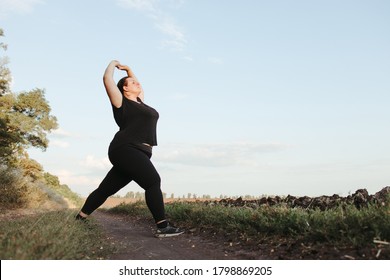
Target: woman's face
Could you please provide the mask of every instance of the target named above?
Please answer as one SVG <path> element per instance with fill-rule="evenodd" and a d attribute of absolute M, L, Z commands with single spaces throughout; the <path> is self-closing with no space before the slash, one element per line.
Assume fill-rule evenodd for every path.
<path fill-rule="evenodd" d="M 133 78 L 130 78 L 130 77 L 126 79 L 124 87 L 124 90 L 130 92 L 130 93 L 134 93 L 138 94 L 141 93 L 141 86 L 139 82 Z"/>

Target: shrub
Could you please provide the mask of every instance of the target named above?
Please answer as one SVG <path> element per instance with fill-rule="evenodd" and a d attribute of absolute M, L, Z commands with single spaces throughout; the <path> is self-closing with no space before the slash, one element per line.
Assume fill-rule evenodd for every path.
<path fill-rule="evenodd" d="M 4 165 L 0 165 L 0 208 L 6 209 L 13 208 L 20 208 L 25 207 L 28 203 L 29 192 L 29 188 L 30 180 L 23 176 L 23 172 L 19 169 L 8 167 Z"/>

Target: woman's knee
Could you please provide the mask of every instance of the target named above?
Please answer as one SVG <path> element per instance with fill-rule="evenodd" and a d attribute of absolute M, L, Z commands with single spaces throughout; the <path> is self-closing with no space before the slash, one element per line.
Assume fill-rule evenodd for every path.
<path fill-rule="evenodd" d="M 161 185 L 161 178 L 157 173 L 157 175 L 154 179 L 153 183 L 150 183 L 150 187 L 148 188 L 153 188 L 153 189 L 157 188 L 160 189 Z"/>
<path fill-rule="evenodd" d="M 139 183 L 140 186 L 145 190 L 156 189 L 160 189 L 161 185 L 161 177 L 157 174 L 152 177 L 149 177 L 147 180 L 143 181 L 141 180 Z"/>

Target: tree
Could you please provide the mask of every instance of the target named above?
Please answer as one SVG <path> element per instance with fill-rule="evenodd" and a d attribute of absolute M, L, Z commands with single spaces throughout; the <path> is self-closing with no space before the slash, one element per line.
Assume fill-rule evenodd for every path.
<path fill-rule="evenodd" d="M 31 147 L 36 147 L 45 150 L 48 146 L 47 133 L 58 127 L 56 118 L 50 115 L 51 109 L 44 96 L 44 91 L 40 89 L 36 89 L 31 91 L 18 94 L 8 93 L 0 97 L 0 122 L 1 134 L 0 132 L 1 155 L 5 160 L 9 162 L 11 158 L 14 159 L 21 156 L 26 148 Z"/>
<path fill-rule="evenodd" d="M 132 191 L 128 192 L 127 192 L 125 196 L 125 198 L 134 198 L 135 196 L 134 192 Z"/>
<path fill-rule="evenodd" d="M 25 150 L 29 147 L 36 147 L 45 150 L 48 146 L 47 133 L 58 127 L 57 120 L 55 116 L 50 115 L 51 109 L 47 101 L 44 96 L 44 90 L 40 89 L 35 89 L 15 94 L 10 91 L 11 74 L 8 68 L 6 59 L 2 59 L 0 65 L 0 157 L 2 162 L 13 165 L 17 165 L 18 161 L 25 156 Z M 0 30 L 0 36 L 4 36 L 2 28 Z M 5 46 L 2 42 L 0 45 L 5 51 Z"/>
<path fill-rule="evenodd" d="M 6 66 L 8 62 L 6 57 L 1 57 L 0 60 L 0 108 L 4 107 L 3 106 L 4 101 L 2 97 L 7 93 L 9 93 L 9 88 L 11 81 L 11 77 L 9 69 Z M 6 120 L 1 117 L 2 114 L 0 113 L 0 158 L 3 157 L 3 154 L 9 154 L 10 151 L 7 144 L 16 141 L 16 138 L 12 135 L 6 132 L 7 125 Z M 0 42 L 0 49 L 6 51 L 7 47 L 4 43 Z M 0 37 L 4 36 L 4 31 L 0 28 Z"/>
<path fill-rule="evenodd" d="M 143 200 L 144 198 L 144 193 L 140 192 L 136 192 L 135 195 L 135 199 L 139 200 Z"/>
<path fill-rule="evenodd" d="M 9 92 L 9 88 L 11 81 L 11 75 L 9 70 L 6 66 L 8 62 L 7 56 L 2 58 L 0 58 L 0 96 L 2 96 L 6 93 Z M 4 51 L 7 49 L 7 45 L 1 42 L 0 43 L 0 49 L 3 49 Z M 4 33 L 2 29 L 0 27 L 0 37 L 4 37 Z"/>
<path fill-rule="evenodd" d="M 66 197 L 74 201 L 78 201 L 78 196 L 72 192 L 67 185 L 61 185 L 57 177 L 48 173 L 44 173 L 42 166 L 34 160 L 29 158 L 26 148 L 35 147 L 45 150 L 48 146 L 47 134 L 57 127 L 57 119 L 51 115 L 51 109 L 46 99 L 44 90 L 40 89 L 35 89 L 14 94 L 11 90 L 11 72 L 7 66 L 8 62 L 7 57 L 0 55 L 0 203 L 9 207 L 23 207 L 32 202 L 41 204 L 48 199 L 54 200 L 59 204 L 64 205 L 65 201 L 62 199 L 58 201 L 58 197 Z M 0 42 L 0 51 L 6 51 L 7 47 L 4 43 Z M 0 40 L 4 35 L 4 31 L 0 28 Z"/>
<path fill-rule="evenodd" d="M 45 178 L 46 180 L 46 174 L 43 173 L 43 168 L 41 164 L 34 160 L 30 158 L 28 154 L 26 152 L 23 157 L 19 160 L 18 165 L 23 171 L 23 176 L 28 176 L 34 180 L 34 181 L 40 179 Z M 54 185 L 60 185 L 58 178 L 54 176 L 55 177 L 57 181 Z"/>

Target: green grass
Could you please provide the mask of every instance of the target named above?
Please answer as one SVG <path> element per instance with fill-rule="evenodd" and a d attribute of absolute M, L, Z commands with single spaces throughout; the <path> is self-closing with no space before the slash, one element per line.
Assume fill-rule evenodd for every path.
<path fill-rule="evenodd" d="M 227 207 L 220 205 L 209 206 L 202 203 L 175 202 L 166 204 L 166 212 L 169 219 L 182 226 L 193 228 L 209 229 L 219 233 L 234 234 L 243 238 L 259 238 L 267 236 L 279 236 L 305 239 L 316 242 L 328 242 L 334 244 L 347 244 L 359 247 L 371 243 L 376 239 L 384 241 L 390 241 L 390 210 L 389 203 L 385 206 L 370 205 L 369 207 L 359 210 L 351 205 L 344 205 L 334 209 L 324 211 L 287 208 L 283 206 L 261 207 L 256 209 L 235 207 Z M 109 211 L 126 213 L 130 215 L 151 217 L 144 201 L 131 204 L 123 204 Z"/>
<path fill-rule="evenodd" d="M 60 211 L 58 212 L 49 212 L 21 218 L 4 221 L 0 221 L 0 259 L 5 260 L 46 260 L 89 259 L 104 259 L 110 254 L 112 249 L 102 236 L 100 229 L 92 220 L 87 224 L 80 222 L 75 222 L 74 217 L 75 213 L 71 211 Z"/>
<path fill-rule="evenodd" d="M 227 207 L 220 205 L 207 205 L 203 203 L 175 202 L 166 204 L 167 217 L 180 226 L 211 231 L 217 234 L 222 234 L 232 238 L 237 238 L 241 242 L 248 240 L 261 240 L 265 238 L 284 237 L 337 245 L 346 245 L 360 247 L 370 244 L 376 239 L 383 241 L 390 241 L 390 210 L 388 202 L 385 207 L 372 205 L 366 208 L 359 210 L 352 206 L 342 206 L 338 208 L 325 211 L 315 210 L 293 209 L 282 206 L 260 207 L 255 209 L 239 207 Z M 34 215 L 0 221 L 0 259 L 47 260 L 86 259 L 107 259 L 115 249 L 106 239 L 98 225 L 91 219 L 88 224 L 74 221 L 75 212 L 68 210 Z M 152 220 L 152 217 L 143 200 L 132 204 L 122 204 L 108 211 L 115 213 L 125 213 L 130 216 L 141 217 Z"/>

